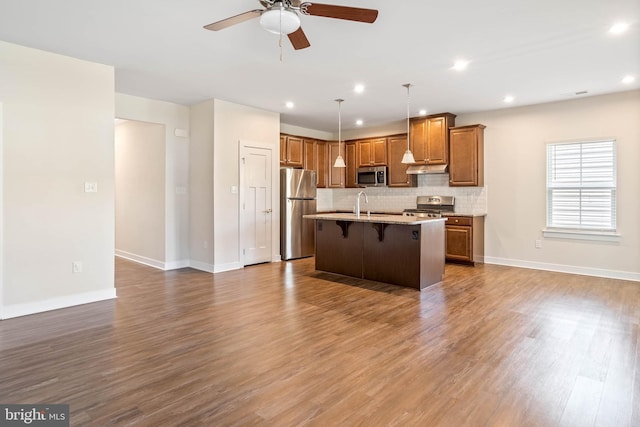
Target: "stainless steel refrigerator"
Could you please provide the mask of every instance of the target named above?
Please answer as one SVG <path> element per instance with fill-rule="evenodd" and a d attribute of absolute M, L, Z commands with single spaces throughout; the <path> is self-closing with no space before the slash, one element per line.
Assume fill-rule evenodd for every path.
<path fill-rule="evenodd" d="M 303 215 L 316 214 L 316 171 L 288 168 L 281 168 L 280 172 L 281 182 L 280 186 L 281 202 L 280 216 L 281 224 L 281 258 L 285 260 L 313 256 L 315 252 L 315 221 L 303 218 Z"/>

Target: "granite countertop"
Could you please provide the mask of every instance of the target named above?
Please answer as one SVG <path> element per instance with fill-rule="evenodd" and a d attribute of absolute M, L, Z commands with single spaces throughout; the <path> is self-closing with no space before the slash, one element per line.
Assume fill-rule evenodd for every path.
<path fill-rule="evenodd" d="M 354 213 L 320 213 L 318 214 L 308 215 L 304 215 L 304 218 L 313 219 L 319 219 L 339 221 L 367 222 L 374 223 L 398 224 L 407 225 L 415 225 L 435 221 L 444 221 L 446 218 L 419 218 L 408 216 L 403 216 L 400 214 L 372 214 L 369 216 L 365 213 L 358 218 Z"/>
<path fill-rule="evenodd" d="M 487 215 L 487 213 L 485 212 L 442 212 L 442 215 L 445 216 L 449 217 L 458 216 L 479 217 L 483 217 Z"/>
<path fill-rule="evenodd" d="M 467 212 L 461 211 L 459 212 L 442 212 L 443 216 L 451 217 L 456 216 L 481 217 L 487 216 L 487 212 L 479 211 Z M 375 211 L 370 213 L 373 215 L 402 215 L 402 211 L 398 212 L 384 211 Z M 323 212 L 318 212 L 318 214 L 337 213 L 344 213 L 353 215 L 353 211 L 341 210 L 335 210 L 337 211 Z"/>

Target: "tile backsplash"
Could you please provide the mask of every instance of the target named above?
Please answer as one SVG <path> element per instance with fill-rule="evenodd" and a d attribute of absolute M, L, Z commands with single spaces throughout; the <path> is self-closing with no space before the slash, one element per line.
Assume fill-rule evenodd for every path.
<path fill-rule="evenodd" d="M 418 175 L 418 187 L 406 188 L 381 188 L 371 187 L 365 188 L 329 189 L 317 189 L 317 211 L 350 211 L 354 209 L 356 194 L 363 189 L 368 197 L 369 203 L 364 208 L 372 211 L 401 213 L 404 209 L 416 207 L 416 196 L 430 195 L 455 196 L 455 212 L 474 214 L 487 213 L 487 187 L 448 187 L 448 174 Z"/>

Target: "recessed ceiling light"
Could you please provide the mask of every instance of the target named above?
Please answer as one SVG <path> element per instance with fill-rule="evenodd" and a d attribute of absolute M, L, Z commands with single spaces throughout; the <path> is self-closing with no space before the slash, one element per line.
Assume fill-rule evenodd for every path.
<path fill-rule="evenodd" d="M 362 119 L 358 119 L 357 121 L 356 119 L 356 124 L 357 126 L 361 126 L 363 125 L 363 121 Z"/>
<path fill-rule="evenodd" d="M 515 98 L 511 95 L 506 95 L 503 100 L 505 103 L 509 103 L 513 102 Z"/>
<path fill-rule="evenodd" d="M 294 103 L 291 101 L 287 101 L 285 104 L 286 107 L 290 109 L 292 109 L 294 107 Z"/>
<path fill-rule="evenodd" d="M 453 69 L 457 71 L 461 71 L 466 69 L 469 63 L 469 61 L 463 60 L 457 60 L 454 64 L 452 68 Z"/>
<path fill-rule="evenodd" d="M 624 22 L 618 22 L 610 27 L 609 32 L 609 33 L 618 35 L 623 33 L 629 28 L 629 24 L 628 24 Z"/>
<path fill-rule="evenodd" d="M 631 75 L 627 75 L 622 79 L 622 83 L 627 84 L 629 84 L 635 81 L 635 77 Z"/>
<path fill-rule="evenodd" d="M 356 84 L 354 88 L 354 92 L 358 93 L 362 93 L 363 92 L 365 88 L 363 84 Z"/>
<path fill-rule="evenodd" d="M 427 110 L 423 109 L 419 110 L 418 114 L 421 116 L 423 116 L 427 114 Z"/>

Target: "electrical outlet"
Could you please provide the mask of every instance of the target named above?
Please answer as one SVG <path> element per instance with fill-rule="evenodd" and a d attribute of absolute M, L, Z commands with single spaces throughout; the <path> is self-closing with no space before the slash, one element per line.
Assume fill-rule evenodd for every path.
<path fill-rule="evenodd" d="M 208 241 L 204 241 L 203 244 L 203 248 L 206 249 L 208 248 Z"/>
<path fill-rule="evenodd" d="M 542 248 L 542 243 L 541 239 L 536 239 L 535 242 L 535 248 L 539 249 Z"/>
<path fill-rule="evenodd" d="M 81 273 L 82 271 L 82 262 L 78 261 L 74 261 L 73 263 L 72 261 L 72 272 L 75 273 Z"/>

